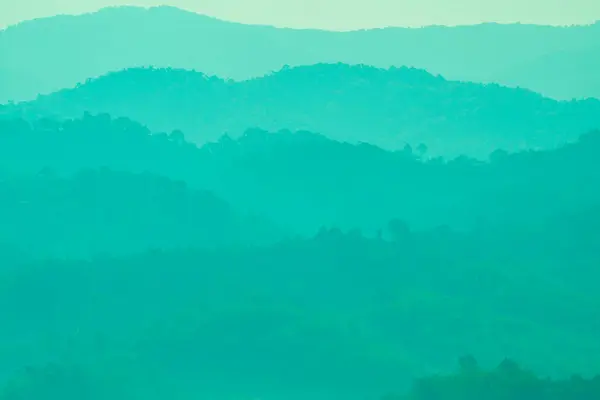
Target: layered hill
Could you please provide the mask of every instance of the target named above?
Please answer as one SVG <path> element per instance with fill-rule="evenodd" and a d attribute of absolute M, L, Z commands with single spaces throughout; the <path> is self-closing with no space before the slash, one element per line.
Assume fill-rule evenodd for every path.
<path fill-rule="evenodd" d="M 373 65 L 378 67 L 411 66 L 442 74 L 449 79 L 512 84 L 541 91 L 546 95 L 567 98 L 593 96 L 599 97 L 597 75 L 587 75 L 589 86 L 565 86 L 554 79 L 552 64 L 546 69 L 543 59 L 553 53 L 569 64 L 569 52 L 583 51 L 588 62 L 600 57 L 597 46 L 600 41 L 600 25 L 564 27 L 486 24 L 473 26 L 447 27 L 435 26 L 417 29 L 391 28 L 343 32 L 283 29 L 227 22 L 169 7 L 143 8 L 125 7 L 104 9 L 95 13 L 78 16 L 59 16 L 25 22 L 0 32 L 0 83 L 0 102 L 25 100 L 71 86 L 88 78 L 131 67 L 149 66 L 194 69 L 225 78 L 244 79 L 264 75 L 287 65 L 295 66 L 326 62 L 338 62 Z M 520 65 L 537 65 L 542 68 L 535 77 L 528 74 L 506 75 Z M 579 79 L 569 72 L 565 80 Z"/>
<path fill-rule="evenodd" d="M 307 132 L 270 132 L 251 130 L 235 140 L 228 137 L 199 148 L 185 141 L 181 132 L 160 135 L 126 119 L 113 119 L 105 115 L 65 122 L 39 121 L 32 125 L 24 121 L 0 121 L 0 171 L 14 175 L 34 175 L 49 169 L 59 176 L 71 176 L 82 168 L 108 168 L 137 174 L 147 172 L 184 181 L 192 188 L 209 190 L 225 200 L 238 210 L 265 216 L 293 232 L 315 233 L 323 226 L 337 226 L 345 229 L 360 228 L 372 233 L 386 226 L 391 219 L 399 218 L 418 228 L 448 225 L 459 229 L 518 224 L 527 227 L 560 213 L 586 209 L 600 203 L 600 189 L 595 183 L 600 181 L 600 134 L 589 133 L 575 143 L 550 151 L 527 151 L 510 155 L 502 151 L 494 152 L 490 162 L 483 163 L 464 157 L 448 162 L 438 159 L 423 160 L 416 150 L 387 151 L 371 145 L 354 145 L 337 142 L 320 135 Z"/>
<path fill-rule="evenodd" d="M 598 358 L 588 356 L 600 352 L 597 334 L 600 323 L 595 316 L 600 303 L 595 284 L 598 279 L 598 237 L 593 230 L 582 230 L 588 220 L 597 233 L 600 215 L 597 210 L 546 229 L 528 239 L 530 252 L 504 247 L 509 236 L 477 233 L 408 235 L 395 243 L 327 230 L 310 240 L 295 240 L 263 248 L 239 248 L 220 251 L 174 251 L 152 252 L 130 257 L 99 257 L 89 261 L 57 260 L 23 264 L 6 262 L 0 270 L 0 304 L 4 324 L 0 334 L 0 386 L 13 370 L 50 367 L 45 374 L 29 376 L 38 394 L 25 399 L 83 398 L 80 392 L 98 394 L 87 399 L 127 399 L 143 393 L 146 399 L 163 399 L 170 394 L 185 400 L 204 398 L 328 399 L 335 398 L 358 400 L 405 388 L 411 378 L 432 371 L 450 370 L 459 354 L 475 352 L 485 365 L 498 362 L 508 355 L 526 362 L 543 375 L 562 376 L 576 369 L 587 375 L 600 369 Z M 547 246 L 567 226 L 582 234 L 568 254 L 561 254 L 561 246 Z M 61 368 L 75 370 L 62 379 Z"/>
<path fill-rule="evenodd" d="M 225 202 L 208 192 L 188 189 L 184 183 L 149 174 L 134 174 L 103 169 L 84 169 L 70 177 L 53 176 L 52 169 L 43 169 L 37 176 L 0 174 L 0 243 L 17 251 L 25 252 L 33 257 L 87 257 L 105 254 L 129 254 L 159 249 L 216 248 L 249 243 L 260 244 L 278 237 L 274 228 L 263 221 L 239 215 Z"/>
<path fill-rule="evenodd" d="M 0 120 L 0 313 L 4 324 L 0 332 L 0 387 L 14 374 L 5 392 L 8 399 L 25 398 L 179 398 L 354 399 L 374 398 L 381 393 L 401 391 L 415 375 L 450 369 L 458 355 L 474 353 L 487 365 L 510 355 L 545 375 L 561 375 L 576 370 L 586 374 L 598 371 L 598 345 L 597 290 L 600 238 L 600 133 L 593 132 L 553 151 L 494 152 L 488 163 L 463 157 L 450 161 L 423 158 L 409 148 L 389 152 L 371 145 L 340 143 L 314 133 L 249 131 L 235 140 L 230 137 L 199 147 L 185 141 L 183 133 L 157 134 L 125 118 L 86 115 L 77 120 Z M 267 244 L 261 218 L 240 218 L 252 209 L 300 235 Z"/>
<path fill-rule="evenodd" d="M 249 128 L 259 128 L 271 131 L 283 129 L 313 131 L 339 141 L 370 143 L 388 149 L 401 149 L 408 143 L 415 147 L 423 143 L 427 146 L 431 155 L 455 156 L 463 154 L 484 158 L 498 148 L 513 151 L 534 148 L 551 148 L 577 138 L 580 134 L 600 126 L 600 101 L 594 99 L 565 102 L 555 101 L 526 90 L 446 80 L 421 70 L 406 68 L 379 69 L 374 67 L 339 64 L 317 64 L 317 65 L 283 69 L 267 76 L 240 82 L 228 81 L 191 71 L 168 69 L 132 69 L 110 74 L 32 101 L 0 107 L 0 114 L 5 116 L 22 116 L 30 120 L 46 116 L 56 118 L 79 118 L 86 112 L 128 117 L 143 123 L 153 131 L 184 130 L 189 140 L 200 144 L 217 139 L 226 133 L 236 138 Z"/>

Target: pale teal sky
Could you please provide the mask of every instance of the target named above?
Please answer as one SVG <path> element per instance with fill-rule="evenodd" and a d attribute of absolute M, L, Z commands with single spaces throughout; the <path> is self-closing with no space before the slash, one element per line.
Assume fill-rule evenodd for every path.
<path fill-rule="evenodd" d="M 233 21 L 295 27 L 314 27 L 338 30 L 388 26 L 456 25 L 484 22 L 516 22 L 561 25 L 590 23 L 600 19 L 600 0 L 161 0 L 0 0 L 0 28 L 24 20 L 63 13 L 72 14 L 94 11 L 102 7 L 126 4 L 148 6 L 166 4 Z"/>

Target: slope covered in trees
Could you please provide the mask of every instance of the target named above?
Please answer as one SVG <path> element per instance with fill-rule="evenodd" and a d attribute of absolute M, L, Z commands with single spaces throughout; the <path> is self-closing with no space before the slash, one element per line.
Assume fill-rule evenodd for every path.
<path fill-rule="evenodd" d="M 4 178 L 0 183 L 0 242 L 37 256 L 88 256 L 98 254 L 122 254 L 135 253 L 153 248 L 161 249 L 199 247 L 221 247 L 244 243 L 259 244 L 279 237 L 276 229 L 263 221 L 239 215 L 233 211 L 227 203 L 208 192 L 189 190 L 183 182 L 178 182 L 148 174 L 135 175 L 103 169 L 99 170 L 83 170 L 68 178 L 54 177 L 51 170 L 42 170 L 36 177 Z"/>
<path fill-rule="evenodd" d="M 241 212 L 263 215 L 293 232 L 314 234 L 321 226 L 337 226 L 344 229 L 360 228 L 372 234 L 396 217 L 419 229 L 444 225 L 465 229 L 492 225 L 523 226 L 540 223 L 555 214 L 587 209 L 600 203 L 600 187 L 593 183 L 600 181 L 600 137 L 597 132 L 587 133 L 576 142 L 552 151 L 532 151 L 510 154 L 500 151 L 494 152 L 490 161 L 480 162 L 463 157 L 448 161 L 420 157 L 418 150 L 386 151 L 373 146 L 344 144 L 307 132 L 286 132 L 270 133 L 252 129 L 236 140 L 227 137 L 199 148 L 186 142 L 181 132 L 153 135 L 145 128 L 124 118 L 112 119 L 106 115 L 94 117 L 89 115 L 80 120 L 61 122 L 41 120 L 31 124 L 21 120 L 0 121 L 0 168 L 13 174 L 37 174 L 46 168 L 61 176 L 74 174 L 81 168 L 108 168 L 136 173 L 149 172 L 185 182 L 192 188 L 212 191 Z"/>
<path fill-rule="evenodd" d="M 450 27 L 435 26 L 418 29 L 389 28 L 346 32 L 283 29 L 226 22 L 172 8 L 163 7 L 147 9 L 127 7 L 106 9 L 96 13 L 79 16 L 60 16 L 26 22 L 0 32 L 0 82 L 5 82 L 0 93 L 0 102 L 33 99 L 38 93 L 48 93 L 72 86 L 88 78 L 131 67 L 150 66 L 195 69 L 226 78 L 243 79 L 264 75 L 287 65 L 295 66 L 326 62 L 362 63 L 386 68 L 390 66 L 415 66 L 452 79 L 513 84 L 569 99 L 584 96 L 600 97 L 597 87 L 597 75 L 589 75 L 588 86 L 563 87 L 561 81 L 577 79 L 573 74 L 557 78 L 539 61 L 550 54 L 558 54 L 567 64 L 572 51 L 584 50 L 589 63 L 598 58 L 597 44 L 600 40 L 600 23 L 588 26 L 558 27 L 518 24 L 484 24 L 472 26 Z M 524 64 L 536 64 L 541 68 L 536 75 L 519 75 L 506 77 L 507 73 Z"/>
<path fill-rule="evenodd" d="M 445 230 L 399 235 L 392 240 L 367 239 L 357 234 L 325 229 L 312 239 L 287 240 L 273 246 L 216 250 L 156 251 L 129 257 L 100 256 L 85 262 L 53 259 L 33 262 L 22 259 L 4 264 L 0 272 L 0 302 L 4 327 L 0 334 L 0 381 L 4 381 L 29 365 L 35 370 L 54 363 L 54 376 L 33 384 L 55 386 L 55 395 L 72 393 L 86 384 L 98 399 L 127 398 L 137 390 L 149 398 L 162 399 L 169 395 L 179 398 L 254 396 L 265 398 L 373 398 L 387 392 L 402 393 L 413 378 L 450 369 L 459 354 L 477 354 L 483 365 L 495 363 L 510 355 L 542 374 L 563 377 L 576 370 L 589 376 L 600 368 L 599 361 L 589 355 L 598 353 L 596 312 L 600 299 L 592 287 L 598 278 L 598 211 L 582 213 L 581 218 L 568 217 L 534 235 L 526 247 L 506 249 L 509 242 L 502 232 L 460 234 Z M 565 254 L 558 246 L 544 248 L 566 225 L 580 232 L 580 237 Z M 74 368 L 79 375 L 60 388 L 61 368 Z M 108 395 L 104 390 L 121 391 L 121 397 Z M 451 389 L 434 380 L 429 386 Z"/>
<path fill-rule="evenodd" d="M 84 112 L 103 113 L 131 118 L 144 124 L 154 131 L 184 130 L 189 139 L 197 143 L 215 140 L 226 132 L 236 137 L 249 128 L 254 127 L 272 131 L 283 129 L 314 131 L 336 140 L 368 143 L 391 149 L 402 149 L 406 143 L 416 146 L 424 142 L 432 155 L 455 156 L 463 154 L 484 158 L 498 148 L 514 151 L 533 148 L 551 148 L 577 138 L 580 134 L 600 126 L 600 100 L 558 102 L 524 90 L 487 85 L 449 81 L 421 70 L 403 68 L 381 69 L 365 66 L 351 66 L 343 64 L 319 64 L 306 67 L 288 68 L 264 77 L 242 82 L 230 82 L 191 71 L 163 69 L 134 69 L 113 73 L 75 88 L 40 97 L 36 101 L 3 107 L 0 114 L 19 115 L 32 119 L 42 116 L 61 118 L 80 118 Z"/>
<path fill-rule="evenodd" d="M 465 357 L 460 359 L 460 369 L 455 374 L 429 377 L 416 382 L 410 396 L 397 398 L 407 400 L 427 400 L 431 399 L 448 400 L 472 400 L 485 398 L 499 400 L 537 399 L 544 400 L 587 400 L 600 397 L 600 376 L 585 379 L 578 375 L 573 376 L 567 380 L 558 380 L 544 379 L 521 367 L 513 361 L 507 359 L 503 361 L 493 370 L 487 370 L 479 367 L 473 357 Z M 396 399 L 394 396 L 388 399 Z"/>
<path fill-rule="evenodd" d="M 408 395 L 398 396 L 391 394 L 386 395 L 380 400 L 478 400 L 482 398 L 490 398 L 500 400 L 531 399 L 532 394 L 541 400 L 585 400 L 594 399 L 600 396 L 600 377 L 584 378 L 576 375 L 569 379 L 553 379 L 541 378 L 521 367 L 512 360 L 505 360 L 492 370 L 486 370 L 478 367 L 470 356 L 460 359 L 461 368 L 457 373 L 450 375 L 428 377 L 416 381 L 412 390 Z M 41 368 L 31 368 L 18 374 L 7 386 L 0 396 L 1 400 L 12 400 L 16 398 L 24 400 L 47 400 L 59 398 L 68 400 L 85 398 L 90 400 L 103 399 L 125 400 L 128 392 L 122 387 L 115 389 L 107 379 L 83 372 L 81 368 L 49 365 Z M 160 399 L 160 394 L 153 392 L 146 395 L 145 399 L 151 400 Z M 292 395 L 285 398 L 296 400 L 304 399 L 307 397 L 296 397 Z M 346 400 L 353 399 L 351 395 L 343 397 Z M 319 398 L 312 393 L 310 398 Z M 168 395 L 174 395 L 172 390 Z"/>
<path fill-rule="evenodd" d="M 566 27 L 486 24 L 455 28 L 385 29 L 341 33 L 233 24 L 167 7 L 143 9 L 128 6 L 76 17 L 65 16 L 30 21 L 0 32 L 0 168 L 0 400 L 309 400 L 371 400 L 388 393 L 387 400 L 593 400 L 599 399 L 600 345 L 600 293 L 600 100 L 556 101 L 527 90 L 460 81 L 504 82 L 567 98 L 594 94 L 600 25 Z"/>
<path fill-rule="evenodd" d="M 200 148 L 185 141 L 183 133 L 155 134 L 128 119 L 86 115 L 81 119 L 64 121 L 3 119 L 0 123 L 0 312 L 4 321 L 0 336 L 0 380 L 6 400 L 55 398 L 80 399 L 178 398 L 258 396 L 262 398 L 360 399 L 407 391 L 411 380 L 436 371 L 448 371 L 459 354 L 474 354 L 487 366 L 509 356 L 545 375 L 563 377 L 575 371 L 589 375 L 599 370 L 597 333 L 600 302 L 595 286 L 599 276 L 600 216 L 599 170 L 600 135 L 590 132 L 575 143 L 551 151 L 495 152 L 489 161 L 424 159 L 409 148 L 394 152 L 367 145 L 343 144 L 313 133 L 249 131 L 237 140 L 226 137 Z M 454 396 L 463 388 L 434 377 L 424 388 Z M 283 237 L 261 218 L 249 219 L 246 215 L 262 215 L 302 237 Z M 413 399 L 428 400 L 427 393 L 416 391 Z"/>
<path fill-rule="evenodd" d="M 142 127 L 127 120 L 112 120 L 108 116 L 61 123 L 41 121 L 32 129 L 25 121 L 6 121 L 0 124 L 0 243 L 40 256 L 88 256 L 100 253 L 117 254 L 134 253 L 152 248 L 220 247 L 243 243 L 265 243 L 280 237 L 281 233 L 271 224 L 249 214 L 240 214 L 227 203 L 199 186 L 191 187 L 181 178 L 189 177 L 176 168 L 178 158 L 184 160 L 189 147 L 195 151 L 196 147 L 157 136 L 149 136 Z"/>

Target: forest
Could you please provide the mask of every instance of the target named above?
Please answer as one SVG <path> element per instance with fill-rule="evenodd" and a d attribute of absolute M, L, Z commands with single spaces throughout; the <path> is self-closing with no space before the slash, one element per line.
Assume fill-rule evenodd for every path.
<path fill-rule="evenodd" d="M 218 140 L 225 133 L 236 138 L 252 127 L 271 131 L 288 130 L 317 132 L 329 138 L 343 142 L 372 144 L 389 150 L 402 150 L 407 143 L 415 148 L 425 143 L 431 156 L 455 157 L 462 155 L 483 159 L 498 148 L 510 151 L 553 148 L 576 139 L 581 135 L 600 126 L 600 101 L 595 98 L 567 101 L 556 101 L 528 90 L 481 83 L 452 81 L 419 69 L 403 67 L 377 68 L 366 65 L 350 65 L 339 63 L 323 63 L 314 65 L 283 68 L 261 77 L 239 82 L 228 80 L 194 71 L 172 68 L 133 68 L 90 79 L 72 88 L 40 96 L 34 100 L 0 107 L 0 114 L 19 117 L 34 121 L 41 117 L 60 119 L 80 118 L 85 112 L 131 118 L 155 132 L 183 130 L 191 142 L 201 144 Z"/>
<path fill-rule="evenodd" d="M 227 21 L 171 7 L 115 7 L 80 15 L 55 15 L 0 29 L 0 400 L 600 400 L 600 87 L 598 83 L 600 24 L 565 26 L 485 23 L 471 26 L 386 27 L 343 32 L 263 26 Z"/>
<path fill-rule="evenodd" d="M 143 386 L 143 398 L 190 398 L 219 395 L 246 396 L 253 391 L 276 398 L 291 387 L 302 397 L 330 398 L 342 388 L 350 399 L 410 391 L 406 399 L 475 399 L 483 396 L 500 399 L 587 399 L 599 390 L 598 381 L 570 377 L 575 371 L 591 379 L 600 368 L 600 361 L 588 356 L 600 352 L 596 311 L 600 306 L 594 283 L 600 278 L 600 198 L 599 173 L 600 133 L 591 131 L 575 142 L 550 151 L 494 152 L 489 160 L 426 158 L 423 149 L 386 150 L 370 145 L 337 142 L 315 133 L 251 129 L 236 140 L 228 136 L 201 146 L 188 142 L 181 131 L 157 135 L 130 119 L 88 114 L 73 120 L 3 118 L 0 124 L 0 244 L 0 304 L 19 304 L 4 310 L 0 376 L 8 379 L 4 399 L 130 398 L 142 388 L 139 382 L 153 380 L 156 387 Z M 242 377 L 236 390 L 224 390 L 224 376 L 233 369 Z M 488 369 L 465 357 L 456 375 L 439 375 L 439 371 L 451 371 L 459 357 L 472 354 Z M 522 369 L 507 357 L 513 358 L 548 380 Z"/>
<path fill-rule="evenodd" d="M 172 67 L 201 71 L 227 79 L 242 80 L 259 77 L 288 65 L 293 67 L 336 62 L 371 65 L 380 68 L 395 66 L 415 67 L 454 80 L 474 82 L 498 83 L 505 86 L 526 88 L 550 97 L 565 100 L 600 97 L 599 56 L 600 22 L 584 25 L 560 26 L 523 23 L 486 23 L 462 26 L 433 25 L 418 29 L 391 26 L 342 32 L 310 29 L 292 29 L 228 21 L 171 7 L 110 7 L 82 15 L 59 15 L 21 23 L 0 31 L 0 49 L 6 56 L 0 66 L 0 102 L 33 100 L 40 94 L 46 94 L 70 87 L 89 78 L 128 68 L 141 66 Z M 564 15 L 573 15 L 579 4 L 564 11 Z"/>

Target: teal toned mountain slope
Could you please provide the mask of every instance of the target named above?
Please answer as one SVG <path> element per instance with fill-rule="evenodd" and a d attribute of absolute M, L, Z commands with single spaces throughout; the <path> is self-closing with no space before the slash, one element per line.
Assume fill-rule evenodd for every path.
<path fill-rule="evenodd" d="M 25 400 L 129 399 L 141 394 L 143 399 L 253 398 L 280 399 L 370 399 L 387 392 L 404 390 L 414 376 L 451 369 L 458 354 L 476 353 L 485 365 L 500 362 L 507 354 L 522 361 L 544 375 L 564 377 L 575 369 L 589 376 L 600 368 L 600 360 L 589 355 L 600 351 L 597 339 L 599 296 L 594 283 L 598 281 L 598 236 L 594 233 L 600 226 L 598 208 L 563 219 L 536 232 L 524 247 L 514 248 L 497 232 L 459 234 L 448 231 L 397 235 L 396 240 L 367 239 L 355 233 L 344 234 L 336 230 L 323 230 L 316 238 L 292 240 L 262 248 L 243 247 L 221 251 L 155 251 L 128 257 L 100 256 L 88 261 L 56 260 L 6 262 L 0 270 L 0 304 L 4 326 L 0 333 L 0 384 L 21 369 L 29 375 L 48 365 L 49 372 L 26 376 L 6 391 L 39 390 Z M 563 236 L 565 227 L 578 232 L 579 239 L 567 247 L 547 244 Z"/>
<path fill-rule="evenodd" d="M 589 376 L 600 369 L 598 333 L 600 235 L 600 132 L 588 133 L 575 143 L 552 150 L 511 154 L 496 150 L 487 164 L 462 157 L 447 163 L 439 159 L 423 160 L 424 148 L 390 152 L 372 146 L 339 143 L 316 134 L 250 130 L 236 140 L 227 137 L 199 148 L 186 142 L 181 131 L 158 135 L 126 119 L 87 115 L 75 121 L 0 120 L 0 352 L 0 400 L 93 400 L 238 398 L 344 400 L 365 400 L 387 392 L 403 393 L 413 378 L 450 369 L 461 354 L 477 354 L 483 365 L 497 364 L 507 356 L 520 360 L 544 376 L 565 377 L 575 370 Z M 431 400 L 426 395 L 440 388 L 451 394 L 474 390 L 460 374 L 461 387 L 438 380 L 421 381 L 412 399 Z M 262 214 L 299 234 L 275 242 L 263 218 L 242 216 Z M 534 393 L 531 379 L 519 379 L 518 392 L 502 374 L 508 393 Z M 584 382 L 575 378 L 567 382 L 586 395 Z M 478 382 L 491 383 L 483 374 Z"/>
<path fill-rule="evenodd" d="M 147 66 L 195 69 L 225 78 L 243 79 L 263 75 L 287 65 L 295 66 L 323 62 L 343 62 L 353 64 L 367 64 L 386 68 L 390 66 L 411 66 L 442 74 L 449 79 L 506 83 L 514 82 L 527 88 L 533 88 L 549 95 L 559 94 L 566 98 L 594 95 L 600 98 L 600 93 L 586 87 L 576 86 L 569 90 L 557 90 L 551 71 L 546 74 L 544 64 L 536 77 L 525 76 L 515 81 L 508 76 L 506 82 L 501 77 L 523 63 L 535 63 L 547 55 L 582 50 L 595 47 L 600 40 L 600 25 L 565 27 L 487 24 L 449 28 L 436 26 L 419 29 L 393 28 L 355 31 L 346 33 L 312 30 L 296 30 L 231 23 L 168 7 L 147 9 L 124 7 L 107 9 L 81 16 L 60 16 L 24 22 L 0 32 L 0 82 L 10 82 L 9 86 L 1 86 L 0 102 L 26 100 L 71 86 L 88 78 L 131 67 Z M 589 84 L 595 87 L 599 78 L 592 74 Z M 548 78 L 540 81 L 539 76 Z"/>
<path fill-rule="evenodd" d="M 84 112 L 103 113 L 132 118 L 145 124 L 155 131 L 184 130 L 188 139 L 200 144 L 217 139 L 226 132 L 236 138 L 247 129 L 255 127 L 272 131 L 283 129 L 312 131 L 340 141 L 371 143 L 389 149 L 401 149 L 408 143 L 415 147 L 424 142 L 431 155 L 455 156 L 463 154 L 484 158 L 499 147 L 511 151 L 534 148 L 550 148 L 575 139 L 581 134 L 600 126 L 600 100 L 558 102 L 528 91 L 497 86 L 449 81 L 421 70 L 403 68 L 381 69 L 365 66 L 351 66 L 343 64 L 319 64 L 312 66 L 288 68 L 264 77 L 241 82 L 226 81 L 191 71 L 164 69 L 133 69 L 111 74 L 30 102 L 0 108 L 0 115 L 22 115 L 29 119 L 44 116 L 60 118 L 80 118 Z"/>
<path fill-rule="evenodd" d="M 494 152 L 488 164 L 462 157 L 448 162 L 437 159 L 428 159 L 426 149 L 420 148 L 391 152 L 369 145 L 353 145 L 336 142 L 309 132 L 286 132 L 270 133 L 252 129 L 236 140 L 226 137 L 200 148 L 185 142 L 182 133 L 155 134 L 133 122 L 102 115 L 61 123 L 39 120 L 32 126 L 22 121 L 0 121 L 0 170 L 9 174 L 32 175 L 48 169 L 58 176 L 71 176 L 82 168 L 108 168 L 135 173 L 149 172 L 185 182 L 192 188 L 210 190 L 244 213 L 263 215 L 297 233 L 315 234 L 321 226 L 336 226 L 344 229 L 361 228 L 372 235 L 394 218 L 405 220 L 418 229 L 443 225 L 464 229 L 501 225 L 519 225 L 524 229 L 558 213 L 578 211 L 600 203 L 600 185 L 590 184 L 600 181 L 600 133 L 589 133 L 573 144 L 551 151 L 527 151 L 511 155 L 501 151 Z M 174 214 L 183 220 L 186 214 Z"/>
<path fill-rule="evenodd" d="M 123 6 L 80 16 L 59 16 L 26 22 L 0 32 L 0 400 L 600 400 L 600 368 L 600 117 L 599 74 L 600 24 L 567 27 L 486 24 L 458 27 L 392 28 L 345 32 L 283 29 L 226 22 L 168 7 L 145 9 Z M 503 12 L 535 12 L 534 2 L 512 0 L 516 10 L 495 0 Z M 559 0 L 571 5 L 564 18 L 583 13 L 585 0 Z M 76 1 L 23 0 L 54 8 Z M 424 18 L 451 18 L 442 8 L 432 8 Z M 324 12 L 297 1 L 294 6 L 314 15 Z M 393 0 L 363 1 L 373 10 Z M 492 7 L 477 0 L 466 0 L 479 10 Z M 539 11 L 548 16 L 558 3 Z"/>
<path fill-rule="evenodd" d="M 270 228 L 266 223 L 261 227 L 258 220 L 250 220 L 237 215 L 227 204 L 209 193 L 188 190 L 184 183 L 146 174 L 133 175 L 105 170 L 84 170 L 67 179 L 53 176 L 51 170 L 45 169 L 36 177 L 3 178 L 0 184 L 0 242 L 28 252 L 36 256 L 85 257 L 100 254 L 127 254 L 154 249 L 220 247 L 243 243 L 264 243 Z M 271 229 L 271 236 L 277 231 Z"/>

